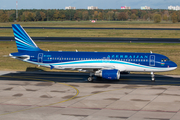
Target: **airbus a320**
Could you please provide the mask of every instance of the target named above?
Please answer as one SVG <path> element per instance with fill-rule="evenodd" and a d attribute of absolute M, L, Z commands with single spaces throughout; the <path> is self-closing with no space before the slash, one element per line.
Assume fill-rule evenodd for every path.
<path fill-rule="evenodd" d="M 18 52 L 9 54 L 10 57 L 26 62 L 34 64 L 40 66 L 49 67 L 50 69 L 71 70 L 76 70 L 80 71 L 89 72 L 90 76 L 86 79 L 89 81 L 93 81 L 96 77 L 99 77 L 110 80 L 116 80 L 120 79 L 120 76 L 121 72 L 150 72 L 151 74 L 152 81 L 155 81 L 154 72 L 160 72 L 169 71 L 173 70 L 177 68 L 177 65 L 167 57 L 163 55 L 154 53 L 137 53 L 131 52 L 133 53 L 127 52 L 90 52 L 68 51 L 45 51 L 40 49 L 26 32 L 19 24 L 12 24 L 12 26 L 16 43 L 18 51 Z"/>

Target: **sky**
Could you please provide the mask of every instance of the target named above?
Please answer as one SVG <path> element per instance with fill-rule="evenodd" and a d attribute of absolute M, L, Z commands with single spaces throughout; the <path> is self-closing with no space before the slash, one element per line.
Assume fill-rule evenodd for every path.
<path fill-rule="evenodd" d="M 152 8 L 153 9 L 167 9 L 169 5 L 178 6 L 176 5 L 180 6 L 180 0 L 0 0 L 0 9 L 16 9 L 16 1 L 18 1 L 18 9 L 65 9 L 66 6 L 72 6 L 77 8 L 75 9 L 87 9 L 88 6 L 96 6 L 100 9 L 120 9 L 122 5 L 123 6 L 130 6 L 132 10 L 133 9 L 140 9 L 141 6 L 148 6 Z"/>

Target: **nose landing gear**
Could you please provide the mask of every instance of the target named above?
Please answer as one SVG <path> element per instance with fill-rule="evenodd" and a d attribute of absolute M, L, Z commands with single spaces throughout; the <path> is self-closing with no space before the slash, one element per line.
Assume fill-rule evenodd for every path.
<path fill-rule="evenodd" d="M 155 77 L 154 72 L 151 72 L 151 81 L 154 82 L 155 82 Z"/>

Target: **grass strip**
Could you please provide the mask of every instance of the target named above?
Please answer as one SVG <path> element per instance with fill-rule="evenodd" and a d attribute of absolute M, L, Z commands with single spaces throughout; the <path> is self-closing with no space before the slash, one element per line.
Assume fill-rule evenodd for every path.
<path fill-rule="evenodd" d="M 113 37 L 130 38 L 180 38 L 180 31 L 176 30 L 139 30 L 92 30 L 86 29 L 88 30 L 76 29 L 78 30 L 68 29 L 69 30 L 65 29 L 25 29 L 28 34 L 32 37 Z M 0 37 L 4 37 L 8 36 L 9 37 L 13 37 L 13 33 L 12 29 L 0 29 Z"/>

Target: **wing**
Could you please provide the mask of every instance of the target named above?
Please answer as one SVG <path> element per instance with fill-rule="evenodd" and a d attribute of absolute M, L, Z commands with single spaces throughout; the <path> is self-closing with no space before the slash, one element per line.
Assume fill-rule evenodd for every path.
<path fill-rule="evenodd" d="M 52 70 L 53 68 L 57 69 L 66 70 L 71 70 L 86 71 L 95 71 L 103 69 L 114 69 L 114 66 L 91 66 L 85 65 L 87 66 L 82 65 L 84 66 L 79 65 L 75 66 L 56 66 L 50 65 Z"/>
<path fill-rule="evenodd" d="M 96 71 L 104 69 L 117 69 L 121 71 L 124 71 L 124 67 L 123 66 L 121 67 L 116 68 L 118 67 L 111 65 L 96 66 L 90 65 L 79 65 L 73 66 L 75 65 L 71 66 L 56 66 L 50 65 L 52 70 L 54 67 L 55 69 L 68 70 L 75 70 L 87 72 Z"/>

